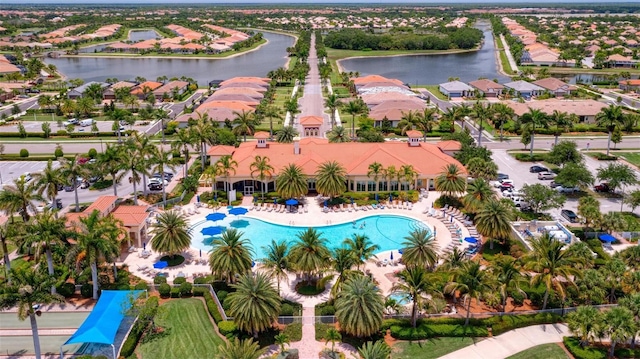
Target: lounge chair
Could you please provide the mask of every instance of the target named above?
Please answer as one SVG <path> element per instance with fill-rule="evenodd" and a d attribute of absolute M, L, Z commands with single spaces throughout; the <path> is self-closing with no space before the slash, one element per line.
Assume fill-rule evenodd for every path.
<path fill-rule="evenodd" d="M 413 209 L 413 204 L 412 202 L 408 202 L 408 208 L 406 209 L 411 210 Z"/>
<path fill-rule="evenodd" d="M 345 211 L 344 204 L 342 203 L 340 203 L 340 208 L 339 206 L 340 212 L 344 212 Z"/>
<path fill-rule="evenodd" d="M 274 210 L 274 206 L 276 206 L 272 204 L 268 204 L 268 212 L 272 212 Z"/>
<path fill-rule="evenodd" d="M 308 213 L 308 208 L 305 204 L 304 209 L 304 213 Z"/>

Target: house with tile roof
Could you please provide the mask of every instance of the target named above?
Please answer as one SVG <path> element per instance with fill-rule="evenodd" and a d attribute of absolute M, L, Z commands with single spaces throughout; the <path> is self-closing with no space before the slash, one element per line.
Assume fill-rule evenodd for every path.
<path fill-rule="evenodd" d="M 108 83 L 102 82 L 91 81 L 86 83 L 85 83 L 67 92 L 67 97 L 70 99 L 76 99 L 83 96 L 88 87 L 92 85 L 96 84 L 100 85 L 103 89 L 105 89 L 110 86 L 109 85 Z"/>
<path fill-rule="evenodd" d="M 133 87 L 130 91 L 131 95 L 138 97 L 140 100 L 144 100 L 147 95 L 157 89 L 161 87 L 163 84 L 159 82 L 151 81 L 145 81 Z"/>
<path fill-rule="evenodd" d="M 116 90 L 124 88 L 127 88 L 129 92 L 136 84 L 132 82 L 122 81 L 118 81 L 120 82 L 115 83 L 104 90 L 103 95 L 103 99 L 106 100 L 115 100 L 116 96 Z"/>
<path fill-rule="evenodd" d="M 595 123 L 595 116 L 604 108 L 609 107 L 606 103 L 593 100 L 571 100 L 550 99 L 546 100 L 541 100 L 522 103 L 510 101 L 506 104 L 513 109 L 516 116 L 521 116 L 526 113 L 531 109 L 537 109 L 548 115 L 552 115 L 554 111 L 563 112 L 577 115 L 580 123 Z"/>
<path fill-rule="evenodd" d="M 181 95 L 187 91 L 189 83 L 185 81 L 171 81 L 166 84 L 161 86 L 152 92 L 158 101 L 162 101 L 166 97 L 172 98 L 176 95 Z"/>
<path fill-rule="evenodd" d="M 618 54 L 613 54 L 607 57 L 606 64 L 610 67 L 614 67 L 631 68 L 637 66 L 640 62 L 639 60 L 635 60 L 629 56 L 625 56 Z"/>
<path fill-rule="evenodd" d="M 578 89 L 574 86 L 560 80 L 556 78 L 550 77 L 542 79 L 532 82 L 534 84 L 543 88 L 557 97 L 563 97 L 567 95 L 571 94 L 572 91 L 576 91 Z"/>
<path fill-rule="evenodd" d="M 474 88 L 470 86 L 463 82 L 456 80 L 457 81 L 452 81 L 444 83 L 439 84 L 439 91 L 450 99 L 455 98 L 470 97 L 474 95 Z"/>
<path fill-rule="evenodd" d="M 485 79 L 480 79 L 473 81 L 469 82 L 469 85 L 479 91 L 482 96 L 489 98 L 496 98 L 500 96 L 504 90 L 504 86 L 498 83 L 491 80 Z"/>
<path fill-rule="evenodd" d="M 505 88 L 512 92 L 517 97 L 522 97 L 526 99 L 529 99 L 535 96 L 537 96 L 543 93 L 545 89 L 537 85 L 521 80 L 518 81 L 510 82 L 504 84 Z"/>
<path fill-rule="evenodd" d="M 640 79 L 631 79 L 629 80 L 625 80 L 619 81 L 619 88 L 623 90 L 624 91 L 636 91 L 636 92 L 640 91 Z"/>

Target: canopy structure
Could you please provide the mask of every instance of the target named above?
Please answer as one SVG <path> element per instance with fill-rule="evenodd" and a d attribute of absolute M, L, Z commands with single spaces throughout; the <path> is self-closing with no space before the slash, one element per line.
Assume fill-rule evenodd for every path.
<path fill-rule="evenodd" d="M 95 343 L 111 345 L 113 352 L 113 358 L 116 359 L 116 352 L 114 344 L 115 336 L 126 313 L 131 307 L 131 300 L 139 297 L 144 292 L 140 290 L 131 291 L 103 290 L 101 295 L 93 310 L 73 335 L 61 346 L 60 350 L 61 358 L 63 357 L 62 347 L 69 344 L 86 343 Z"/>
<path fill-rule="evenodd" d="M 473 237 L 465 237 L 464 240 L 465 241 L 472 244 L 478 243 L 478 242 L 477 238 Z"/>
<path fill-rule="evenodd" d="M 602 241 L 611 243 L 615 241 L 616 239 L 612 235 L 606 234 L 600 234 L 599 237 L 600 240 Z"/>
<path fill-rule="evenodd" d="M 299 202 L 295 199 L 289 199 L 285 201 L 285 204 L 289 206 L 297 205 L 298 203 Z"/>

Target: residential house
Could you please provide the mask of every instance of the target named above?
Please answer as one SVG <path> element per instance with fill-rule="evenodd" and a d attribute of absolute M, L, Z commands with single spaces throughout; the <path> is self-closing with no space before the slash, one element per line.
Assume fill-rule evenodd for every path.
<path fill-rule="evenodd" d="M 474 88 L 470 86 L 465 83 L 456 80 L 451 82 L 441 83 L 439 86 L 439 91 L 450 99 L 455 98 L 468 97 L 472 97 L 474 94 Z"/>
<path fill-rule="evenodd" d="M 115 100 L 116 98 L 116 90 L 125 88 L 131 90 L 136 84 L 132 82 L 122 81 L 120 81 L 110 86 L 106 89 L 104 90 L 103 95 L 103 99 L 106 100 Z"/>
<path fill-rule="evenodd" d="M 504 86 L 491 80 L 485 79 L 478 80 L 469 82 L 469 85 L 479 91 L 482 96 L 489 98 L 495 98 L 501 95 L 504 89 Z"/>
<path fill-rule="evenodd" d="M 532 83 L 545 89 L 557 97 L 563 97 L 570 94 L 573 91 L 577 90 L 577 88 L 556 78 L 550 77 L 535 81 Z"/>
<path fill-rule="evenodd" d="M 110 84 L 103 82 L 98 82 L 92 81 L 86 83 L 71 90 L 67 92 L 67 95 L 69 99 L 76 99 L 83 96 L 88 87 L 95 84 L 99 84 L 103 89 L 107 88 Z"/>
<path fill-rule="evenodd" d="M 543 93 L 545 89 L 537 85 L 521 80 L 517 81 L 511 82 L 504 84 L 505 88 L 510 92 L 512 92 L 514 96 L 518 97 L 522 97 L 526 99 L 529 99 L 535 96 L 537 96 Z"/>
<path fill-rule="evenodd" d="M 632 91 L 639 92 L 640 90 L 640 79 L 629 79 L 631 80 L 627 80 L 619 81 L 619 88 L 623 90 L 624 91 Z"/>
<path fill-rule="evenodd" d="M 131 90 L 131 95 L 135 96 L 141 100 L 145 100 L 148 94 L 161 87 L 163 84 L 159 82 L 150 81 L 146 81 L 134 86 Z"/>
<path fill-rule="evenodd" d="M 548 115 L 552 115 L 554 111 L 563 112 L 570 114 L 574 114 L 578 116 L 579 122 L 584 123 L 595 123 L 595 116 L 605 108 L 609 106 L 605 103 L 593 100 L 571 100 L 549 99 L 547 100 L 541 100 L 524 103 L 510 101 L 506 104 L 513 109 L 516 116 L 521 116 L 526 113 L 531 109 L 537 109 Z"/>
<path fill-rule="evenodd" d="M 613 54 L 608 57 L 606 61 L 609 67 L 616 67 L 629 68 L 636 67 L 640 61 L 634 59 L 628 56 L 625 56 L 617 54 Z"/>
<path fill-rule="evenodd" d="M 188 90 L 189 83 L 185 81 L 173 81 L 161 86 L 152 92 L 156 98 L 156 100 L 161 101 L 166 98 L 174 98 L 175 95 L 181 95 Z"/>

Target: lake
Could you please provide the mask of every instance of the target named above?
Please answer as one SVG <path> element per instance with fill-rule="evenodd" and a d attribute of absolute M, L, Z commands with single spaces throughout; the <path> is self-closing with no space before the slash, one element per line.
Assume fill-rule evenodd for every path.
<path fill-rule="evenodd" d="M 497 66 L 497 54 L 491 30 L 490 24 L 486 22 L 479 22 L 475 27 L 483 31 L 484 37 L 484 43 L 480 50 L 466 53 L 435 55 L 417 55 L 403 56 L 354 58 L 341 61 L 344 71 L 349 72 L 359 72 L 361 76 L 373 74 L 378 74 L 386 77 L 399 79 L 406 83 L 414 85 L 419 84 L 436 84 L 447 82 L 449 77 L 457 77 L 464 82 L 476 80 L 481 77 L 498 80 L 503 83 L 509 81 L 509 77 L 499 74 Z"/>
<path fill-rule="evenodd" d="M 154 30 L 131 30 L 129 33 L 128 40 L 136 42 L 140 41 L 153 39 L 160 38 L 162 37 Z"/>
<path fill-rule="evenodd" d="M 107 78 L 116 78 L 120 80 L 133 80 L 138 75 L 154 81 L 158 76 L 177 77 L 187 76 L 194 79 L 202 86 L 206 86 L 211 80 L 218 79 L 222 80 L 240 76 L 266 76 L 268 72 L 283 66 L 287 60 L 286 48 L 294 44 L 295 39 L 291 36 L 267 32 L 262 33 L 269 42 L 258 49 L 232 58 L 210 59 L 176 58 L 136 58 L 74 57 L 46 58 L 45 62 L 56 66 L 58 70 L 69 78 L 82 78 L 85 82 L 94 81 L 103 81 Z"/>

